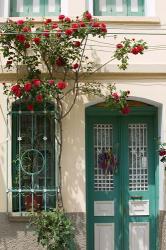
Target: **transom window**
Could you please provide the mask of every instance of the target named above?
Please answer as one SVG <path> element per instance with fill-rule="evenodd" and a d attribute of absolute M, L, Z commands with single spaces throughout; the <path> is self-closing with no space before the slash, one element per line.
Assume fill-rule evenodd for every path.
<path fill-rule="evenodd" d="M 16 16 L 14 17 L 21 16 L 43 16 L 54 16 L 59 14 L 60 12 L 60 0 L 10 0 L 10 16 Z"/>
<path fill-rule="evenodd" d="M 27 111 L 22 104 L 14 103 L 11 114 L 12 120 L 12 179 L 11 188 L 8 189 L 9 194 L 12 193 L 12 211 L 16 212 L 46 210 L 55 208 L 56 198 L 56 192 L 55 177 L 56 173 L 55 168 L 56 164 L 55 143 L 55 108 L 53 104 L 47 104 L 46 111 L 42 108 L 34 112 Z"/>
<path fill-rule="evenodd" d="M 95 0 L 93 1 L 94 15 L 99 16 L 143 16 L 144 14 L 144 0 Z"/>

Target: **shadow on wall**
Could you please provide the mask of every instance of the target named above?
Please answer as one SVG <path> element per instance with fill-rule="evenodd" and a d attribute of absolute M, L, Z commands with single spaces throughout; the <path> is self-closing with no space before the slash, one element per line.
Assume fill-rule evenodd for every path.
<path fill-rule="evenodd" d="M 63 188 L 63 199 L 65 208 L 69 212 L 85 212 L 85 120 L 85 105 L 83 100 L 84 99 L 80 97 L 76 104 L 74 108 L 70 113 L 65 119 L 63 123 L 63 141 L 62 164 Z M 71 100 L 66 100 L 69 101 Z"/>
<path fill-rule="evenodd" d="M 0 250 L 24 250 L 22 249 L 31 250 L 40 250 L 44 249 L 40 246 L 38 246 L 38 244 L 33 232 L 31 228 L 28 228 L 28 223 L 16 222 L 10 222 L 8 219 L 7 215 L 4 213 L 0 213 Z"/>

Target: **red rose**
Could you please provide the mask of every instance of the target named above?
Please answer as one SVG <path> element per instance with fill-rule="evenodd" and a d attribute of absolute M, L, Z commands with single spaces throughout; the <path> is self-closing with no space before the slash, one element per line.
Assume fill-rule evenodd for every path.
<path fill-rule="evenodd" d="M 21 97 L 22 93 L 21 92 L 21 88 L 19 84 L 17 84 L 11 87 L 11 93 L 12 91 L 14 95 L 15 94 L 16 97 Z"/>
<path fill-rule="evenodd" d="M 136 55 L 137 53 L 138 55 L 139 51 L 138 47 L 135 47 L 131 49 L 131 53 Z"/>
<path fill-rule="evenodd" d="M 33 41 L 35 42 L 35 44 L 39 45 L 41 40 L 39 37 L 35 37 L 34 39 L 33 37 Z"/>
<path fill-rule="evenodd" d="M 17 23 L 17 25 L 23 25 L 25 21 L 23 20 L 19 20 L 15 23 Z"/>
<path fill-rule="evenodd" d="M 24 32 L 28 32 L 31 31 L 30 27 L 25 26 L 25 27 L 22 28 L 23 33 Z"/>
<path fill-rule="evenodd" d="M 60 67 L 60 66 L 64 66 L 65 64 L 64 60 L 60 57 L 56 59 L 56 65 Z"/>
<path fill-rule="evenodd" d="M 96 28 L 100 27 L 100 23 L 96 22 L 94 22 L 93 24 L 92 22 L 92 27 Z"/>
<path fill-rule="evenodd" d="M 61 15 L 63 14 L 59 15 L 58 19 L 59 17 L 59 20 L 63 20 L 65 17 L 65 15 Z"/>
<path fill-rule="evenodd" d="M 127 105 L 125 106 L 121 109 L 121 113 L 125 115 L 127 115 L 130 111 L 130 109 Z"/>
<path fill-rule="evenodd" d="M 66 22 L 70 23 L 71 21 L 72 20 L 68 17 L 65 17 L 65 22 Z"/>
<path fill-rule="evenodd" d="M 43 36 L 48 37 L 49 37 L 49 30 L 44 30 L 43 32 Z"/>
<path fill-rule="evenodd" d="M 10 61 L 9 59 L 6 63 L 7 65 L 11 65 L 12 63 L 11 59 Z"/>
<path fill-rule="evenodd" d="M 106 28 L 106 24 L 104 23 L 100 23 L 100 26 L 104 28 Z"/>
<path fill-rule="evenodd" d="M 73 23 L 72 26 L 73 31 L 77 31 L 79 27 L 80 27 L 78 23 Z"/>
<path fill-rule="evenodd" d="M 166 149 L 162 148 L 159 150 L 159 155 L 161 156 L 165 156 L 166 154 Z"/>
<path fill-rule="evenodd" d="M 24 86 L 24 90 L 27 92 L 29 92 L 31 90 L 32 86 L 33 85 L 29 82 L 26 82 Z"/>
<path fill-rule="evenodd" d="M 107 33 L 107 29 L 102 27 L 100 28 L 102 32 Z"/>
<path fill-rule="evenodd" d="M 67 29 L 65 32 L 65 33 L 67 36 L 71 36 L 73 32 L 73 30 L 71 29 Z"/>
<path fill-rule="evenodd" d="M 48 82 L 51 86 L 52 85 L 56 82 L 55 81 L 51 79 L 52 80 L 48 80 Z"/>
<path fill-rule="evenodd" d="M 100 30 L 105 33 L 107 32 L 106 24 L 105 23 L 101 23 L 100 26 Z"/>
<path fill-rule="evenodd" d="M 27 108 L 29 111 L 33 111 L 34 109 L 34 108 L 33 104 L 29 104 L 28 103 Z"/>
<path fill-rule="evenodd" d="M 34 79 L 33 82 L 33 83 L 35 87 L 39 87 L 41 83 L 42 82 L 38 79 Z"/>
<path fill-rule="evenodd" d="M 76 41 L 72 44 L 76 47 L 80 47 L 81 43 L 80 41 Z"/>
<path fill-rule="evenodd" d="M 144 49 L 145 48 L 141 45 L 138 45 L 137 48 L 139 51 L 139 53 L 142 53 Z"/>
<path fill-rule="evenodd" d="M 52 22 L 52 19 L 48 18 L 50 19 L 46 19 L 44 23 L 46 25 Z"/>
<path fill-rule="evenodd" d="M 57 88 L 61 90 L 62 90 L 67 87 L 67 83 L 63 81 L 59 81 L 57 84 Z"/>
<path fill-rule="evenodd" d="M 36 100 L 39 104 L 40 103 L 43 101 L 43 96 L 40 94 L 36 96 Z"/>
<path fill-rule="evenodd" d="M 53 23 L 52 25 L 52 29 L 56 29 L 58 26 L 58 24 L 57 23 Z"/>
<path fill-rule="evenodd" d="M 86 27 L 86 24 L 82 21 L 79 22 L 80 27 Z"/>
<path fill-rule="evenodd" d="M 119 96 L 116 92 L 112 94 L 113 99 L 117 102 L 119 101 Z"/>
<path fill-rule="evenodd" d="M 30 44 L 28 43 L 26 43 L 24 44 L 25 48 L 30 48 Z"/>
<path fill-rule="evenodd" d="M 20 35 L 16 35 L 16 38 L 20 43 L 24 43 L 26 39 L 25 35 L 21 34 Z"/>
<path fill-rule="evenodd" d="M 74 69 L 78 69 L 79 65 L 80 64 L 76 63 L 71 67 Z"/>
<path fill-rule="evenodd" d="M 90 11 L 86 11 L 84 14 L 84 18 L 85 18 L 90 21 L 92 19 L 92 15 L 88 12 Z"/>
<path fill-rule="evenodd" d="M 116 47 L 118 49 L 119 49 L 123 48 L 123 44 L 119 43 L 121 44 L 117 44 Z"/>

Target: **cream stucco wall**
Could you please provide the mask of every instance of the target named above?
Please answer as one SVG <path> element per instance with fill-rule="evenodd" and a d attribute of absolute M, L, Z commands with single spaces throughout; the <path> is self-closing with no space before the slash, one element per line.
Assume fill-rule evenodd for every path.
<path fill-rule="evenodd" d="M 93 59 L 97 67 L 107 62 L 111 57 L 115 47 L 124 37 L 134 38 L 139 39 L 143 38 L 148 43 L 149 49 L 143 56 L 131 56 L 129 68 L 124 72 L 120 72 L 116 66 L 117 62 L 113 62 L 105 65 L 94 77 L 98 80 L 105 81 L 116 82 L 119 89 L 130 89 L 132 98 L 151 103 L 159 107 L 159 130 L 158 134 L 162 141 L 166 140 L 166 100 L 165 96 L 166 84 L 166 52 L 165 48 L 161 49 L 161 45 L 165 45 L 165 30 L 166 18 L 162 0 L 147 0 L 145 5 L 150 6 L 146 17 L 102 17 L 101 19 L 106 21 L 108 26 L 108 34 L 106 39 L 96 39 L 90 36 L 87 43 L 86 51 L 90 58 Z M 85 110 L 86 106 L 103 100 L 90 100 L 85 97 L 80 97 L 70 115 L 64 120 L 63 124 L 64 138 L 63 159 L 62 163 L 63 167 L 63 195 L 65 208 L 70 212 L 85 212 L 86 197 L 85 182 L 86 184 L 85 173 Z M 6 126 L 5 122 L 6 108 L 6 100 L 2 93 L 2 85 L 0 91 L 0 102 L 1 106 L 0 113 L 0 122 L 1 126 L 0 133 L 0 174 L 1 178 L 0 185 L 0 211 L 6 211 Z M 72 17 L 81 14 L 87 7 L 92 10 L 92 1 L 88 1 L 62 0 L 62 13 Z M 160 210 L 166 209 L 165 204 L 165 178 L 162 166 L 160 169 Z M 2 81 L 6 79 L 14 81 L 15 75 L 6 72 L 0 68 L 0 80 Z M 5 2 L 5 9 L 1 14 L 6 17 L 8 12 L 8 1 L 2 1 L 1 9 Z M 0 18 L 0 22 L 4 22 L 4 18 Z"/>

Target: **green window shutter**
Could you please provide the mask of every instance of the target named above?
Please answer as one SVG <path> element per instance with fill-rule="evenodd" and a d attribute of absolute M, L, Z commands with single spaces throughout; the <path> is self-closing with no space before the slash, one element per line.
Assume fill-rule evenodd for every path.
<path fill-rule="evenodd" d="M 127 13 L 128 11 L 127 15 L 130 16 L 143 16 L 145 15 L 144 6 L 144 0 L 128 0 L 128 9 Z"/>
<path fill-rule="evenodd" d="M 94 0 L 93 5 L 94 3 L 94 15 L 97 16 L 137 16 L 143 16 L 144 14 L 144 0 Z"/>
<path fill-rule="evenodd" d="M 94 2 L 93 0 L 94 15 L 97 16 L 109 16 L 110 14 L 110 6 L 112 2 L 112 0 L 111 1 L 111 2 L 107 0 L 95 0 Z"/>
<path fill-rule="evenodd" d="M 30 2 L 32 1 L 18 0 L 10 0 L 10 16 L 15 17 L 21 17 L 28 16 L 29 12 Z"/>
<path fill-rule="evenodd" d="M 41 16 L 41 17 L 45 16 L 45 1 L 47 0 L 14 0 L 10 0 L 10 16 L 21 17 L 36 17 Z"/>
<path fill-rule="evenodd" d="M 61 10 L 61 1 L 59 0 L 45 0 L 45 8 L 44 6 L 45 12 L 45 16 L 56 16 L 60 14 Z"/>
<path fill-rule="evenodd" d="M 127 16 L 127 0 L 114 0 L 113 3 L 112 11 L 111 15 L 114 16 Z"/>
<path fill-rule="evenodd" d="M 45 5 L 44 0 L 29 0 L 29 9 L 28 16 L 37 17 L 43 17 L 44 15 L 44 7 Z"/>

